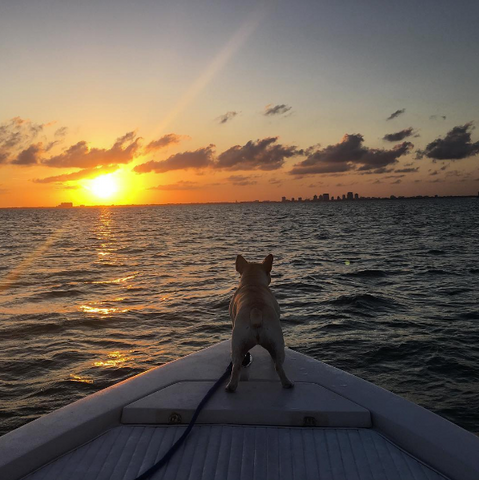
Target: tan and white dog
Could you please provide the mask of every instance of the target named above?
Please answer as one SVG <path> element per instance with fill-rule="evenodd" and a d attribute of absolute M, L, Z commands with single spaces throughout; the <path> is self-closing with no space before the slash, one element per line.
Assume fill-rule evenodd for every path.
<path fill-rule="evenodd" d="M 283 364 L 285 356 L 283 335 L 280 323 L 280 308 L 272 292 L 268 287 L 271 281 L 270 273 L 272 269 L 273 255 L 269 254 L 262 263 L 249 263 L 239 254 L 236 259 L 236 269 L 241 275 L 240 283 L 229 305 L 229 310 L 233 325 L 232 342 L 232 360 L 233 366 L 230 381 L 225 390 L 233 393 L 238 385 L 240 372 L 243 360 L 248 351 L 254 346 L 258 344 L 267 349 L 273 360 L 277 372 L 284 388 L 290 388 L 294 385 L 287 377 L 283 368 Z"/>

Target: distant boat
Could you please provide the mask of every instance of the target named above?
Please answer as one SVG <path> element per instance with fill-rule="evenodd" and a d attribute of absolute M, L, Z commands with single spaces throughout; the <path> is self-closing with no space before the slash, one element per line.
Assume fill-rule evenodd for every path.
<path fill-rule="evenodd" d="M 431 412 L 368 382 L 287 348 L 285 368 L 296 386 L 288 391 L 282 388 L 268 353 L 259 346 L 251 350 L 254 362 L 247 368 L 243 368 L 242 379 L 235 394 L 228 394 L 222 386 L 206 405 L 186 441 L 164 467 L 151 478 L 164 479 L 344 479 L 479 480 L 479 438 Z M 165 453 L 184 430 L 201 398 L 224 371 L 229 362 L 229 342 L 225 341 L 191 355 L 141 374 L 62 408 L 7 434 L 0 438 L 0 478 L 7 480 L 135 479 Z"/>

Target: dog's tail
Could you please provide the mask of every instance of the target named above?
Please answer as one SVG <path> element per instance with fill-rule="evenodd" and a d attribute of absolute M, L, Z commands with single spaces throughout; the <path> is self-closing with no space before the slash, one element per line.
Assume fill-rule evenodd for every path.
<path fill-rule="evenodd" d="M 263 316 L 262 312 L 259 308 L 253 307 L 250 312 L 250 316 L 251 326 L 255 328 L 258 328 L 262 326 L 263 320 Z"/>

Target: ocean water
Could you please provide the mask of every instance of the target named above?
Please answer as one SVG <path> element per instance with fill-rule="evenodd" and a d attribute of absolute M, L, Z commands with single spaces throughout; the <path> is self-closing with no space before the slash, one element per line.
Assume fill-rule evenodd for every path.
<path fill-rule="evenodd" d="M 282 323 L 287 346 L 373 382 L 440 414 L 474 433 L 479 434 L 479 199 L 467 198 L 300 204 L 245 204 L 64 209 L 2 209 L 0 217 L 0 433 L 4 433 L 57 408 L 148 369 L 228 338 L 232 332 L 227 305 L 239 279 L 233 263 L 238 252 L 250 260 L 261 261 L 269 252 L 275 255 L 271 285 L 282 308 Z"/>

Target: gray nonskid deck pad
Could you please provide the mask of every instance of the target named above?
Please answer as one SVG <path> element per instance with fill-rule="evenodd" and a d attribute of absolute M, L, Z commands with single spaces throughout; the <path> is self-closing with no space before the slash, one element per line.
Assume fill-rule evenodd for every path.
<path fill-rule="evenodd" d="M 200 425 L 195 427 L 185 443 L 165 467 L 152 476 L 152 480 L 254 480 L 306 480 L 310 479 L 335 480 L 444 480 L 445 478 L 393 444 L 373 430 L 363 429 L 303 428 L 218 425 Z M 156 462 L 181 435 L 185 427 L 177 426 L 121 426 L 111 430 L 85 445 L 65 455 L 26 477 L 25 480 L 132 480 Z"/>

